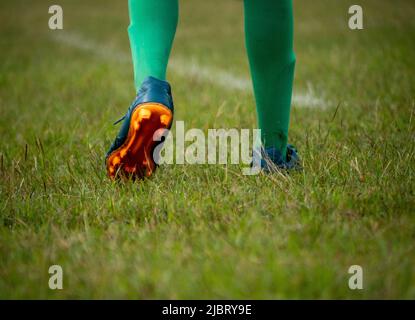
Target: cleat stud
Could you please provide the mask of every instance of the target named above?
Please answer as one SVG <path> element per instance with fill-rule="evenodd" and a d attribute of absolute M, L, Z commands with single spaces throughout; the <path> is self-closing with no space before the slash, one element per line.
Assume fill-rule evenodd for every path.
<path fill-rule="evenodd" d="M 114 157 L 112 162 L 114 166 L 120 163 L 121 161 L 120 157 L 119 156 L 115 156 L 117 157 Z"/>
<path fill-rule="evenodd" d="M 139 112 L 139 117 L 142 119 L 150 119 L 151 115 L 151 111 L 147 109 L 141 109 Z"/>
<path fill-rule="evenodd" d="M 169 124 L 170 118 L 169 116 L 164 114 L 165 115 L 161 115 L 160 118 L 161 125 L 162 124 L 166 126 Z"/>
<path fill-rule="evenodd" d="M 123 149 L 125 150 L 121 150 L 120 155 L 121 158 L 124 158 L 127 153 L 127 149 Z"/>

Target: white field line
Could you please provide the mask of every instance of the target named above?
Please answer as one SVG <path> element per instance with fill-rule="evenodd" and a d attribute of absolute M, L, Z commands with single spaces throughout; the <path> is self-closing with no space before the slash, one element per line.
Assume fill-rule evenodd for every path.
<path fill-rule="evenodd" d="M 252 85 L 249 79 L 237 76 L 225 70 L 217 68 L 199 65 L 194 59 L 184 59 L 174 58 L 169 60 L 169 67 L 171 71 L 181 76 L 193 77 L 201 81 L 207 82 L 218 86 L 227 90 L 246 91 L 252 90 Z M 72 33 L 69 34 L 65 32 L 65 34 L 54 32 L 52 39 L 57 42 L 82 50 L 111 61 L 115 61 L 119 63 L 131 63 L 131 55 L 117 50 L 109 46 L 104 46 L 84 38 L 78 34 Z M 327 101 L 320 97 L 316 96 L 311 88 L 304 93 L 294 93 L 293 98 L 293 105 L 298 107 L 325 108 L 327 105 Z"/>

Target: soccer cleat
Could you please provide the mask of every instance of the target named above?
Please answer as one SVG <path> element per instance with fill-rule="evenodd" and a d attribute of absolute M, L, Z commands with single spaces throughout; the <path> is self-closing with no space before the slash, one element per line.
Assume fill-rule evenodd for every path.
<path fill-rule="evenodd" d="M 107 153 L 106 158 L 106 166 L 109 177 L 113 179 L 118 176 L 131 176 L 135 178 L 140 178 L 149 177 L 154 171 L 156 167 L 153 157 L 153 150 L 161 141 L 153 141 L 153 136 L 156 131 L 160 129 L 170 129 L 172 122 L 174 109 L 170 85 L 165 81 L 159 80 L 153 77 L 147 77 L 143 82 L 136 98 L 129 108 L 125 116 L 115 122 L 115 124 L 123 121 L 119 132 L 113 143 Z"/>
<path fill-rule="evenodd" d="M 278 170 L 290 170 L 301 169 L 300 160 L 296 149 L 291 145 L 287 145 L 287 152 L 286 159 L 284 159 L 281 153 L 274 147 L 266 148 L 265 149 L 262 147 L 260 152 L 257 148 L 253 152 L 253 162 L 258 164 L 260 160 L 261 169 L 265 172 L 269 173 L 274 172 Z"/>

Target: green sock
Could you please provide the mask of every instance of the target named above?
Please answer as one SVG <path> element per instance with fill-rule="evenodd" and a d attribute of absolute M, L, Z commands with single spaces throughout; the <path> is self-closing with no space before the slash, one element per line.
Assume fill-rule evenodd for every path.
<path fill-rule="evenodd" d="M 143 80 L 148 76 L 152 76 L 165 81 L 168 61 L 177 25 L 178 17 L 178 0 L 129 0 L 130 25 L 128 30 L 130 41 L 134 70 L 135 87 L 137 91 L 140 87 Z"/>
<path fill-rule="evenodd" d="M 259 127 L 262 131 L 261 140 L 264 147 L 276 147 L 285 157 L 287 144 L 291 102 L 293 78 L 295 63 L 295 55 L 293 51 L 293 23 L 292 0 L 244 0 L 246 45 L 254 89 L 258 118 Z"/>

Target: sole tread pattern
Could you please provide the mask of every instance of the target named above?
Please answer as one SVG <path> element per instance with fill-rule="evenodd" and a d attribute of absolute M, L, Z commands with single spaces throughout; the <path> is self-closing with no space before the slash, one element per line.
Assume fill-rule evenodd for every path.
<path fill-rule="evenodd" d="M 137 107 L 134 111 L 131 117 L 129 131 L 126 139 L 122 146 L 112 152 L 107 159 L 107 171 L 110 178 L 114 179 L 118 177 L 125 177 L 142 178 L 151 176 L 156 167 L 152 154 L 155 145 L 160 142 L 153 140 L 153 136 L 156 131 L 160 129 L 165 129 L 170 127 L 173 117 L 172 113 L 168 108 L 161 104 L 155 103 L 144 103 Z"/>

